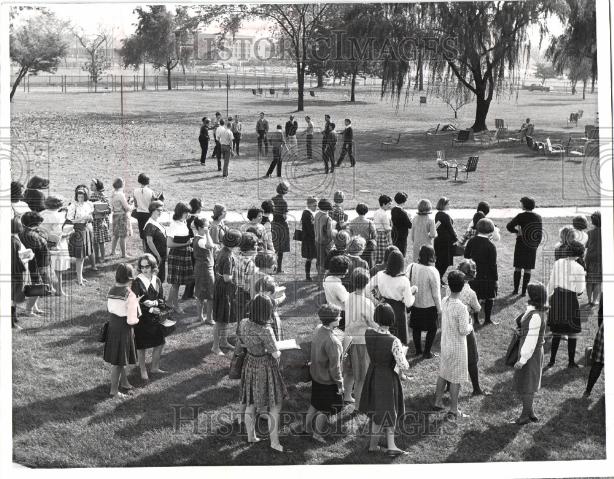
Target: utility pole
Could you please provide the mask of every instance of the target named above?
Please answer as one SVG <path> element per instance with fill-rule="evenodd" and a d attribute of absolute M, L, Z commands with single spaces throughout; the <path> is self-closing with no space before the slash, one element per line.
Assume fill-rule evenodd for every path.
<path fill-rule="evenodd" d="M 229 76 L 230 75 L 226 74 L 226 119 L 228 119 L 229 115 L 228 109 L 229 110 L 228 106 L 229 100 L 229 86 L 230 88 L 229 80 Z"/>

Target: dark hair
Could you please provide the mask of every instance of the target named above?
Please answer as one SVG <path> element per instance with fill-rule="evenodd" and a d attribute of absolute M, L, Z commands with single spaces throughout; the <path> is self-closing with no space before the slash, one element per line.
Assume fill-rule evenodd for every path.
<path fill-rule="evenodd" d="M 274 204 L 272 200 L 266 200 L 262 202 L 261 207 L 262 210 L 264 214 L 272 214 L 274 209 Z"/>
<path fill-rule="evenodd" d="M 222 126 L 225 124 L 224 120 L 222 119 L 219 120 L 219 125 Z"/>
<path fill-rule="evenodd" d="M 445 208 L 449 203 L 449 199 L 446 197 L 441 197 L 438 201 L 436 205 L 436 209 L 440 211 L 444 210 Z"/>
<path fill-rule="evenodd" d="M 393 309 L 391 305 L 387 303 L 379 303 L 376 307 L 374 313 L 374 320 L 378 325 L 385 326 L 392 326 L 395 322 L 395 314 Z"/>
<path fill-rule="evenodd" d="M 485 213 L 481 211 L 477 211 L 473 216 L 472 222 L 472 226 L 475 230 L 477 228 L 477 224 L 481 219 L 485 218 Z"/>
<path fill-rule="evenodd" d="M 331 211 L 332 209 L 332 205 L 330 201 L 327 199 L 323 198 L 319 200 L 318 205 L 318 209 L 322 210 L 323 211 Z"/>
<path fill-rule="evenodd" d="M 433 247 L 429 245 L 422 245 L 419 251 L 418 259 L 418 263 L 422 265 L 428 265 L 435 262 L 435 252 Z"/>
<path fill-rule="evenodd" d="M 221 113 L 218 111 L 216 111 L 215 114 L 215 116 L 221 116 Z"/>
<path fill-rule="evenodd" d="M 334 130 L 336 126 L 336 124 L 331 122 L 330 124 L 330 128 Z"/>
<path fill-rule="evenodd" d="M 191 209 L 191 213 L 193 214 L 197 213 L 197 211 L 202 209 L 202 204 L 200 200 L 196 198 L 194 198 L 190 200 L 189 204 Z"/>
<path fill-rule="evenodd" d="M 206 223 L 204 219 L 199 217 L 195 217 L 192 222 L 192 224 L 197 230 L 202 228 L 204 227 Z"/>
<path fill-rule="evenodd" d="M 104 190 L 104 186 L 103 182 L 99 179 L 94 178 L 91 182 L 95 185 L 96 191 L 100 191 L 99 192 Z"/>
<path fill-rule="evenodd" d="M 477 222 L 476 227 L 476 231 L 480 234 L 490 234 L 494 232 L 495 231 L 494 224 L 490 219 L 486 218 L 482 218 Z"/>
<path fill-rule="evenodd" d="M 172 219 L 176 221 L 181 219 L 184 214 L 189 213 L 190 213 L 190 209 L 186 204 L 182 202 L 178 202 L 175 206 L 174 211 L 174 215 L 173 213 Z"/>
<path fill-rule="evenodd" d="M 209 119 L 206 117 L 207 116 L 203 117 L 201 121 L 204 122 L 205 122 Z"/>
<path fill-rule="evenodd" d="M 16 216 L 12 218 L 11 223 L 11 234 L 19 234 L 23 232 L 23 226 L 22 224 L 19 216 Z"/>
<path fill-rule="evenodd" d="M 477 209 L 478 212 L 481 212 L 485 215 L 483 216 L 487 216 L 490 211 L 490 207 L 488 202 L 484 201 L 480 201 L 478 204 Z"/>
<path fill-rule="evenodd" d="M 341 313 L 341 309 L 336 306 L 328 304 L 323 304 L 318 311 L 318 316 L 320 320 L 323 325 L 328 325 L 340 318 Z"/>
<path fill-rule="evenodd" d="M 257 218 L 259 214 L 262 214 L 263 212 L 262 208 L 256 207 L 257 206 L 253 206 L 248 209 L 247 213 L 247 217 L 249 221 L 251 221 Z"/>
<path fill-rule="evenodd" d="M 599 211 L 595 211 L 595 212 L 591 214 L 591 220 L 592 224 L 596 227 L 601 227 L 601 212 Z"/>
<path fill-rule="evenodd" d="M 89 199 L 89 190 L 86 185 L 78 185 L 75 189 L 74 200 L 77 201 L 79 193 L 84 195 L 84 201 L 88 201 Z"/>
<path fill-rule="evenodd" d="M 529 298 L 527 302 L 530 305 L 542 310 L 546 308 L 548 303 L 548 296 L 546 287 L 542 283 L 538 282 L 532 282 L 528 284 L 527 289 L 528 296 Z"/>
<path fill-rule="evenodd" d="M 249 305 L 250 321 L 263 326 L 267 324 L 271 320 L 273 312 L 273 304 L 270 298 L 263 294 L 257 294 L 252 300 Z"/>
<path fill-rule="evenodd" d="M 406 202 L 408 197 L 407 193 L 399 192 L 395 194 L 394 199 L 397 204 L 402 204 Z"/>
<path fill-rule="evenodd" d="M 113 181 L 112 185 L 114 189 L 119 189 L 123 187 L 124 186 L 124 182 L 122 178 L 118 178 Z"/>
<path fill-rule="evenodd" d="M 448 284 L 450 291 L 454 293 L 458 293 L 462 290 L 465 283 L 465 275 L 461 272 L 456 270 L 452 270 L 447 277 Z"/>
<path fill-rule="evenodd" d="M 11 202 L 15 203 L 16 202 L 20 201 L 23 197 L 23 184 L 18 181 L 12 181 L 11 184 Z"/>
<path fill-rule="evenodd" d="M 134 269 L 132 265 L 128 263 L 120 263 L 117 267 L 115 274 L 115 281 L 118 283 L 123 284 L 127 283 L 135 278 L 135 273 Z"/>
<path fill-rule="evenodd" d="M 148 208 L 148 209 L 150 213 L 151 213 L 159 208 L 163 208 L 164 207 L 164 203 L 163 202 L 158 200 L 151 201 Z"/>
<path fill-rule="evenodd" d="M 400 251 L 398 247 L 394 245 L 389 245 L 384 252 L 384 255 L 383 262 L 386 263 L 392 251 Z"/>
<path fill-rule="evenodd" d="M 343 121 L 350 123 L 351 125 L 351 119 L 347 118 Z"/>
<path fill-rule="evenodd" d="M 139 184 L 144 185 L 149 185 L 150 181 L 150 178 L 144 173 L 140 173 L 138 176 L 137 180 Z"/>
<path fill-rule="evenodd" d="M 532 197 L 525 196 L 520 199 L 523 209 L 527 210 L 528 211 L 532 211 L 535 207 L 535 201 Z"/>
<path fill-rule="evenodd" d="M 153 273 L 157 273 L 158 269 L 158 262 L 156 258 L 150 253 L 145 253 L 140 256 L 139 257 L 137 261 L 137 270 L 139 273 L 142 272 L 141 263 L 142 260 L 145 259 L 151 267 Z"/>
<path fill-rule="evenodd" d="M 274 256 L 270 254 L 262 254 L 258 253 L 254 260 L 256 267 L 264 269 L 268 269 L 273 268 L 276 264 L 276 260 Z"/>
<path fill-rule="evenodd" d="M 43 218 L 38 212 L 34 211 L 26 211 L 21 217 L 21 222 L 24 227 L 32 228 L 38 226 L 43 222 Z"/>
<path fill-rule="evenodd" d="M 329 274 L 337 276 L 346 276 L 349 269 L 349 262 L 344 255 L 338 255 L 331 258 L 329 264 Z"/>
<path fill-rule="evenodd" d="M 245 252 L 251 251 L 255 251 L 257 246 L 258 240 L 257 236 L 252 233 L 246 232 L 242 234 L 240 244 L 240 251 Z"/>
<path fill-rule="evenodd" d="M 259 231 L 257 227 L 254 225 L 252 225 L 246 228 L 246 232 L 252 233 L 252 234 L 256 235 L 257 238 L 260 239 L 262 238 L 262 231 Z"/>
<path fill-rule="evenodd" d="M 256 282 L 255 287 L 255 291 L 259 293 L 274 293 L 276 289 L 275 281 L 274 281 L 273 277 L 269 275 L 265 275 L 265 276 L 261 278 Z"/>
<path fill-rule="evenodd" d="M 393 277 L 400 275 L 404 270 L 405 263 L 403 254 L 398 250 L 396 251 L 391 251 L 386 262 L 385 273 Z"/>
<path fill-rule="evenodd" d="M 362 268 L 357 268 L 352 271 L 351 278 L 351 285 L 354 290 L 364 289 L 367 285 L 370 279 L 369 273 L 366 269 Z"/>
<path fill-rule="evenodd" d="M 379 200 L 379 205 L 382 206 L 383 206 L 392 202 L 392 199 L 387 195 L 380 195 Z"/>
<path fill-rule="evenodd" d="M 578 215 L 573 218 L 572 223 L 573 227 L 577 230 L 584 230 L 588 228 L 588 223 L 585 216 L 581 215 Z"/>
<path fill-rule="evenodd" d="M 578 241 L 574 240 L 573 240 L 569 242 L 567 250 L 567 257 L 580 257 L 584 255 L 585 249 L 584 245 Z"/>
<path fill-rule="evenodd" d="M 359 215 L 365 215 L 368 213 L 369 209 L 367 205 L 363 203 L 358 203 L 355 209 L 356 213 Z"/>

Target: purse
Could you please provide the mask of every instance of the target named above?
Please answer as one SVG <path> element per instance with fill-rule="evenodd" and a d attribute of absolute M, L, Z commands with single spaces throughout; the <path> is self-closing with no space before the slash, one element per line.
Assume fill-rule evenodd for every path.
<path fill-rule="evenodd" d="M 505 365 L 512 367 L 516 364 L 519 359 L 520 355 L 520 337 L 518 333 L 514 332 L 506 353 L 505 360 Z"/>
<path fill-rule="evenodd" d="M 459 244 L 455 243 L 452 248 L 452 252 L 453 256 L 464 256 L 465 248 L 465 247 Z"/>
<path fill-rule="evenodd" d="M 105 343 L 107 339 L 108 333 L 109 322 L 107 320 L 102 326 L 99 333 L 98 338 L 98 342 Z"/>
<path fill-rule="evenodd" d="M 228 375 L 229 379 L 240 379 L 246 354 L 246 348 L 238 346 L 236 346 L 230 363 L 229 371 Z"/>
<path fill-rule="evenodd" d="M 51 286 L 47 284 L 42 283 L 40 284 L 35 284 L 25 285 L 23 292 L 26 297 L 30 297 L 51 296 Z"/>
<path fill-rule="evenodd" d="M 294 234 L 293 238 L 295 241 L 299 241 L 302 242 L 303 240 L 303 232 L 302 230 L 297 228 L 297 229 L 294 230 Z"/>

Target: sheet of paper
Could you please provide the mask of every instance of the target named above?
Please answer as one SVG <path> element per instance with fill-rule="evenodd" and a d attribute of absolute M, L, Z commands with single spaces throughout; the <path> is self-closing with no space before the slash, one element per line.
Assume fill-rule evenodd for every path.
<path fill-rule="evenodd" d="M 296 349 L 300 349 L 300 346 L 297 344 L 295 339 L 287 339 L 289 340 L 277 341 L 277 346 L 280 351 Z"/>

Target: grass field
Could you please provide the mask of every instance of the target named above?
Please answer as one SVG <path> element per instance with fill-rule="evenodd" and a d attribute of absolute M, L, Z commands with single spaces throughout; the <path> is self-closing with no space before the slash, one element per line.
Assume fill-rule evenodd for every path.
<path fill-rule="evenodd" d="M 228 430 L 229 414 L 238 410 L 238 382 L 227 379 L 229 359 L 210 355 L 212 329 L 197 322 L 195 302 L 185 304 L 188 314 L 179 318 L 177 332 L 168 338 L 162 364 L 169 374 L 152 378 L 148 385 L 131 372 L 136 394 L 124 402 L 108 399 L 109 371 L 95 337 L 105 317 L 105 299 L 116 260 L 95 274 L 86 271 L 87 286 L 79 288 L 71 277 L 68 299 L 40 301 L 48 316 L 38 319 L 23 319 L 24 330 L 13 335 L 14 409 L 14 459 L 31 467 L 132 466 L 242 464 L 319 464 L 387 462 L 383 457 L 367 455 L 364 418 L 352 416 L 350 406 L 335 419 L 337 431 L 324 446 L 285 433 L 281 443 L 295 452 L 272 456 L 264 442 L 254 446 Z M 269 163 L 256 157 L 254 125 L 258 111 L 265 110 L 272 126 L 295 110 L 294 98 L 260 99 L 245 91 L 231 91 L 229 114 L 240 113 L 244 126 L 241 157 L 231 161 L 229 180 L 222 180 L 210 159 L 204 169 L 199 164 L 198 130 L 201 116 L 225 110 L 226 97 L 214 92 L 159 92 L 126 93 L 123 124 L 119 115 L 119 94 L 17 94 L 12 104 L 13 146 L 12 177 L 24 179 L 35 173 L 51 177 L 51 190 L 71 197 L 75 185 L 96 176 L 108 184 L 117 176 L 126 177 L 130 193 L 141 170 L 150 173 L 153 188 L 164 191 L 170 209 L 178 201 L 200 196 L 207 210 L 220 201 L 237 211 L 272 195 L 277 181 L 260 179 Z M 599 205 L 595 166 L 589 160 L 576 162 L 535 155 L 523 145 L 464 146 L 453 150 L 450 135 L 427 137 L 423 132 L 430 126 L 451 121 L 449 108 L 430 96 L 428 105 L 418 108 L 418 93 L 403 110 L 359 92 L 354 106 L 329 90 L 307 99 L 305 111 L 321 126 L 324 113 L 329 113 L 338 124 L 346 117 L 353 118 L 358 165 L 325 177 L 319 162 L 287 164 L 283 173 L 291 184 L 290 207 L 302 208 L 306 195 L 331 196 L 335 189 L 344 189 L 349 209 L 361 200 L 375 208 L 378 194 L 407 190 L 412 205 L 423 196 L 435 201 L 444 194 L 452 199 L 452 207 L 474 207 L 479 200 L 488 200 L 493 207 L 516 207 L 519 196 L 531 193 L 539 206 Z M 404 424 L 398 444 L 411 452 L 405 462 L 457 462 L 595 459 L 605 458 L 605 406 L 603 380 L 599 381 L 589 402 L 581 399 L 588 370 L 566 370 L 566 346 L 561 347 L 557 367 L 545 373 L 535 408 L 542 421 L 520 428 L 506 424 L 519 413 L 512 391 L 512 372 L 501 363 L 514 319 L 525 304 L 511 293 L 513 237 L 505 233 L 498 247 L 500 290 L 494 313 L 503 324 L 478 331 L 482 383 L 494 395 L 479 399 L 469 397 L 467 384 L 461 393 L 461 408 L 472 416 L 454 427 L 429 413 L 438 367 L 438 360 L 412 361 L 411 377 L 404 385 L 406 408 L 414 417 Z M 492 102 L 488 125 L 501 117 L 515 130 L 527 115 L 535 121 L 537 138 L 566 139 L 569 135 L 580 136 L 595 115 L 597 98 L 590 94 L 585 102 L 576 97 L 520 91 L 519 97 Z M 286 336 L 308 341 L 317 322 L 315 312 L 321 296 L 315 284 L 301 282 L 303 265 L 294 243 L 279 281 L 287 287 L 288 300 L 281 310 Z M 445 181 L 433 160 L 436 150 L 445 149 L 449 159 L 462 159 L 478 152 L 481 163 L 468 182 Z M 544 242 L 533 278 L 547 281 L 558 230 L 570 218 L 546 219 Z M 309 384 L 294 385 L 287 370 L 291 389 L 283 410 L 292 413 L 304 412 L 308 406 Z M 583 307 L 584 333 L 578 344 L 578 361 L 583 362 L 584 348 L 591 345 L 596 329 L 596 311 Z M 175 406 L 199 406 L 198 427 L 186 421 L 175 431 Z M 382 138 L 402 131 L 401 144 L 387 151 L 380 148 Z M 456 120 L 461 128 L 471 125 L 474 105 L 468 105 Z M 566 129 L 568 114 L 583 108 L 584 116 L 577 128 Z M 135 255 L 139 248 L 133 239 L 128 250 Z M 457 221 L 457 229 L 462 232 L 467 222 Z M 502 227 L 506 220 L 494 220 Z"/>

